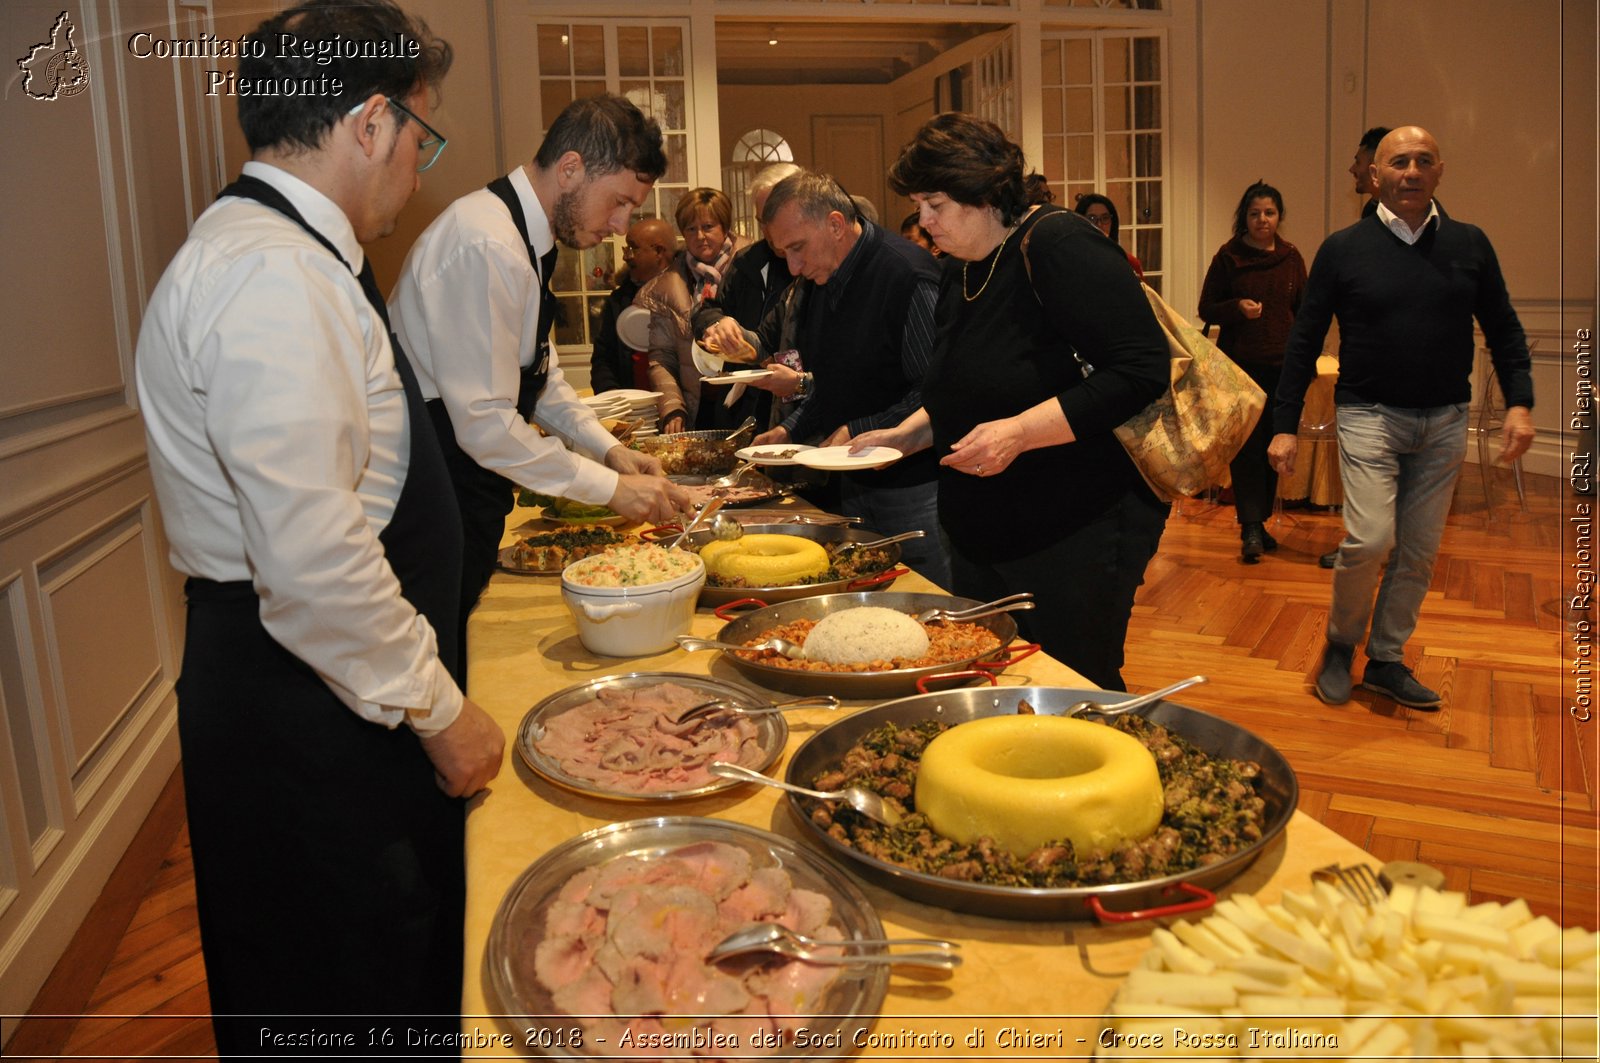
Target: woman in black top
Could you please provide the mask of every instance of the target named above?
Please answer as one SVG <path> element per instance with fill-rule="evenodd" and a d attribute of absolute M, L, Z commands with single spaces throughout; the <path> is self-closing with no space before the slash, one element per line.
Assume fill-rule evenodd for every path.
<path fill-rule="evenodd" d="M 1035 592 L 1036 611 L 1017 614 L 1023 634 L 1103 688 L 1126 689 L 1119 672 L 1134 595 L 1159 541 L 1169 507 L 1153 495 L 1111 430 L 1155 399 L 1169 383 L 1168 344 L 1121 250 L 1083 217 L 1042 203 L 1047 196 L 1037 173 L 1024 177 L 1021 151 L 992 122 L 953 112 L 928 121 L 890 171 L 890 185 L 919 204 L 922 223 L 948 257 L 938 307 L 939 338 L 920 410 L 894 429 L 862 434 L 852 445 L 886 444 L 910 452 L 932 446 L 940 458 L 939 514 L 951 544 L 955 592 L 983 600 L 1022 590 Z"/>

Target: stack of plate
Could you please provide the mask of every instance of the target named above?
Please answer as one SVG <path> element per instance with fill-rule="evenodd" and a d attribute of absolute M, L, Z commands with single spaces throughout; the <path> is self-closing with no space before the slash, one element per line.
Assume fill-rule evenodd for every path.
<path fill-rule="evenodd" d="M 615 418 L 638 423 L 633 438 L 641 438 L 657 434 L 657 413 L 656 400 L 662 393 L 633 389 L 621 389 L 604 392 L 581 400 L 601 418 Z"/>

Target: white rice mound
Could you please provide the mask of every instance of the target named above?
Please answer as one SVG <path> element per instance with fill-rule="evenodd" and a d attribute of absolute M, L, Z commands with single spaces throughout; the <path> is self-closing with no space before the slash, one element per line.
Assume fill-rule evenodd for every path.
<path fill-rule="evenodd" d="M 928 652 L 929 638 L 924 627 L 909 615 L 885 607 L 866 606 L 852 608 L 829 614 L 817 623 L 804 642 L 806 658 L 837 664 L 852 664 L 883 660 L 920 658 Z"/>

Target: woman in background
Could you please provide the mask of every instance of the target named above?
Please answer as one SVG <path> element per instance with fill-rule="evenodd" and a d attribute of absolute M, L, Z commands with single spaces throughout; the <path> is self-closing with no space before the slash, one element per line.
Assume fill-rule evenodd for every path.
<path fill-rule="evenodd" d="M 675 268 L 641 291 L 634 303 L 651 311 L 650 381 L 653 388 L 664 394 L 657 404 L 661 431 L 668 434 L 696 426 L 702 407 L 702 389 L 705 403 L 714 407 L 726 390 L 701 384 L 700 374 L 692 358 L 692 317 L 707 297 L 716 293 L 736 251 L 745 243 L 731 234 L 732 204 L 724 191 L 703 187 L 687 191 L 679 201 L 674 217 L 684 240 L 684 254 L 679 257 Z"/>
<path fill-rule="evenodd" d="M 1121 247 L 1119 238 L 1120 224 L 1118 212 L 1113 201 L 1103 195 L 1092 193 L 1079 195 L 1075 208 L 1077 213 L 1086 217 L 1105 235 L 1114 243 Z M 1123 253 L 1138 279 L 1143 282 L 1144 277 L 1141 261 L 1130 251 L 1123 247 Z"/>
<path fill-rule="evenodd" d="M 1305 265 L 1296 247 L 1277 236 L 1284 214 L 1281 192 L 1259 180 L 1246 189 L 1235 211 L 1232 238 L 1216 252 L 1203 283 L 1199 306 L 1201 320 L 1222 326 L 1217 344 L 1270 396 L 1275 395 L 1282 369 L 1286 342 L 1308 280 Z M 1278 546 L 1264 526 L 1271 512 L 1278 479 L 1266 456 L 1272 433 L 1271 418 L 1265 413 L 1230 465 L 1240 538 L 1242 562 L 1256 565 L 1262 554 Z"/>
<path fill-rule="evenodd" d="M 851 446 L 888 445 L 909 453 L 931 446 L 939 456 L 939 517 L 950 544 L 955 593 L 982 601 L 1031 590 L 1038 608 L 1016 615 L 1023 635 L 1103 688 L 1126 690 L 1120 671 L 1134 596 L 1164 529 L 1168 506 L 1153 495 L 1112 430 L 1149 404 L 1169 385 L 1168 343 L 1121 251 L 1082 217 L 1047 203 L 1043 177 L 1024 173 L 1022 151 L 993 123 L 964 113 L 946 113 L 925 124 L 889 172 L 890 185 L 919 205 L 921 223 L 952 263 L 944 270 L 937 313 L 940 330 L 920 409 L 895 428 L 862 434 Z"/>

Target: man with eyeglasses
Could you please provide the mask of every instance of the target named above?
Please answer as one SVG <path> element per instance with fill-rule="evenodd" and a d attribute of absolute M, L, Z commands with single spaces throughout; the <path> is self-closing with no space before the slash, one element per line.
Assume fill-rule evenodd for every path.
<path fill-rule="evenodd" d="M 216 1040 L 222 1058 L 291 1054 L 322 1044 L 370 1054 L 434 1055 L 400 1039 L 371 1036 L 397 1014 L 432 1045 L 459 1036 L 464 898 L 464 804 L 498 773 L 505 741 L 494 721 L 462 694 L 454 647 L 460 530 L 441 453 L 404 350 L 394 343 L 363 243 L 387 234 L 445 141 L 426 124 L 430 103 L 451 62 L 451 47 L 387 0 L 312 0 L 264 22 L 251 36 L 258 47 L 240 62 L 240 77 L 285 79 L 325 72 L 346 87 L 341 96 L 240 96 L 239 115 L 252 160 L 195 225 L 154 291 L 142 325 L 135 365 L 153 475 L 175 567 L 187 577 L 188 619 L 176 698 L 201 935 Z M 397 57 L 317 59 L 279 49 L 285 33 L 303 42 L 414 42 Z"/>
<path fill-rule="evenodd" d="M 623 97 L 603 95 L 573 101 L 553 121 L 533 161 L 454 202 L 424 231 L 410 251 L 390 300 L 397 336 L 414 359 L 430 416 L 443 446 L 464 528 L 456 643 L 463 663 L 467 658 L 466 622 L 490 578 L 517 487 L 608 507 L 633 520 L 664 521 L 691 507 L 689 494 L 663 477 L 659 461 L 617 443 L 565 380 L 549 341 L 557 310 L 550 286 L 560 243 L 578 251 L 596 246 L 612 233 L 621 234 L 667 167 L 659 126 Z M 543 436 L 530 420 L 551 431 Z"/>

